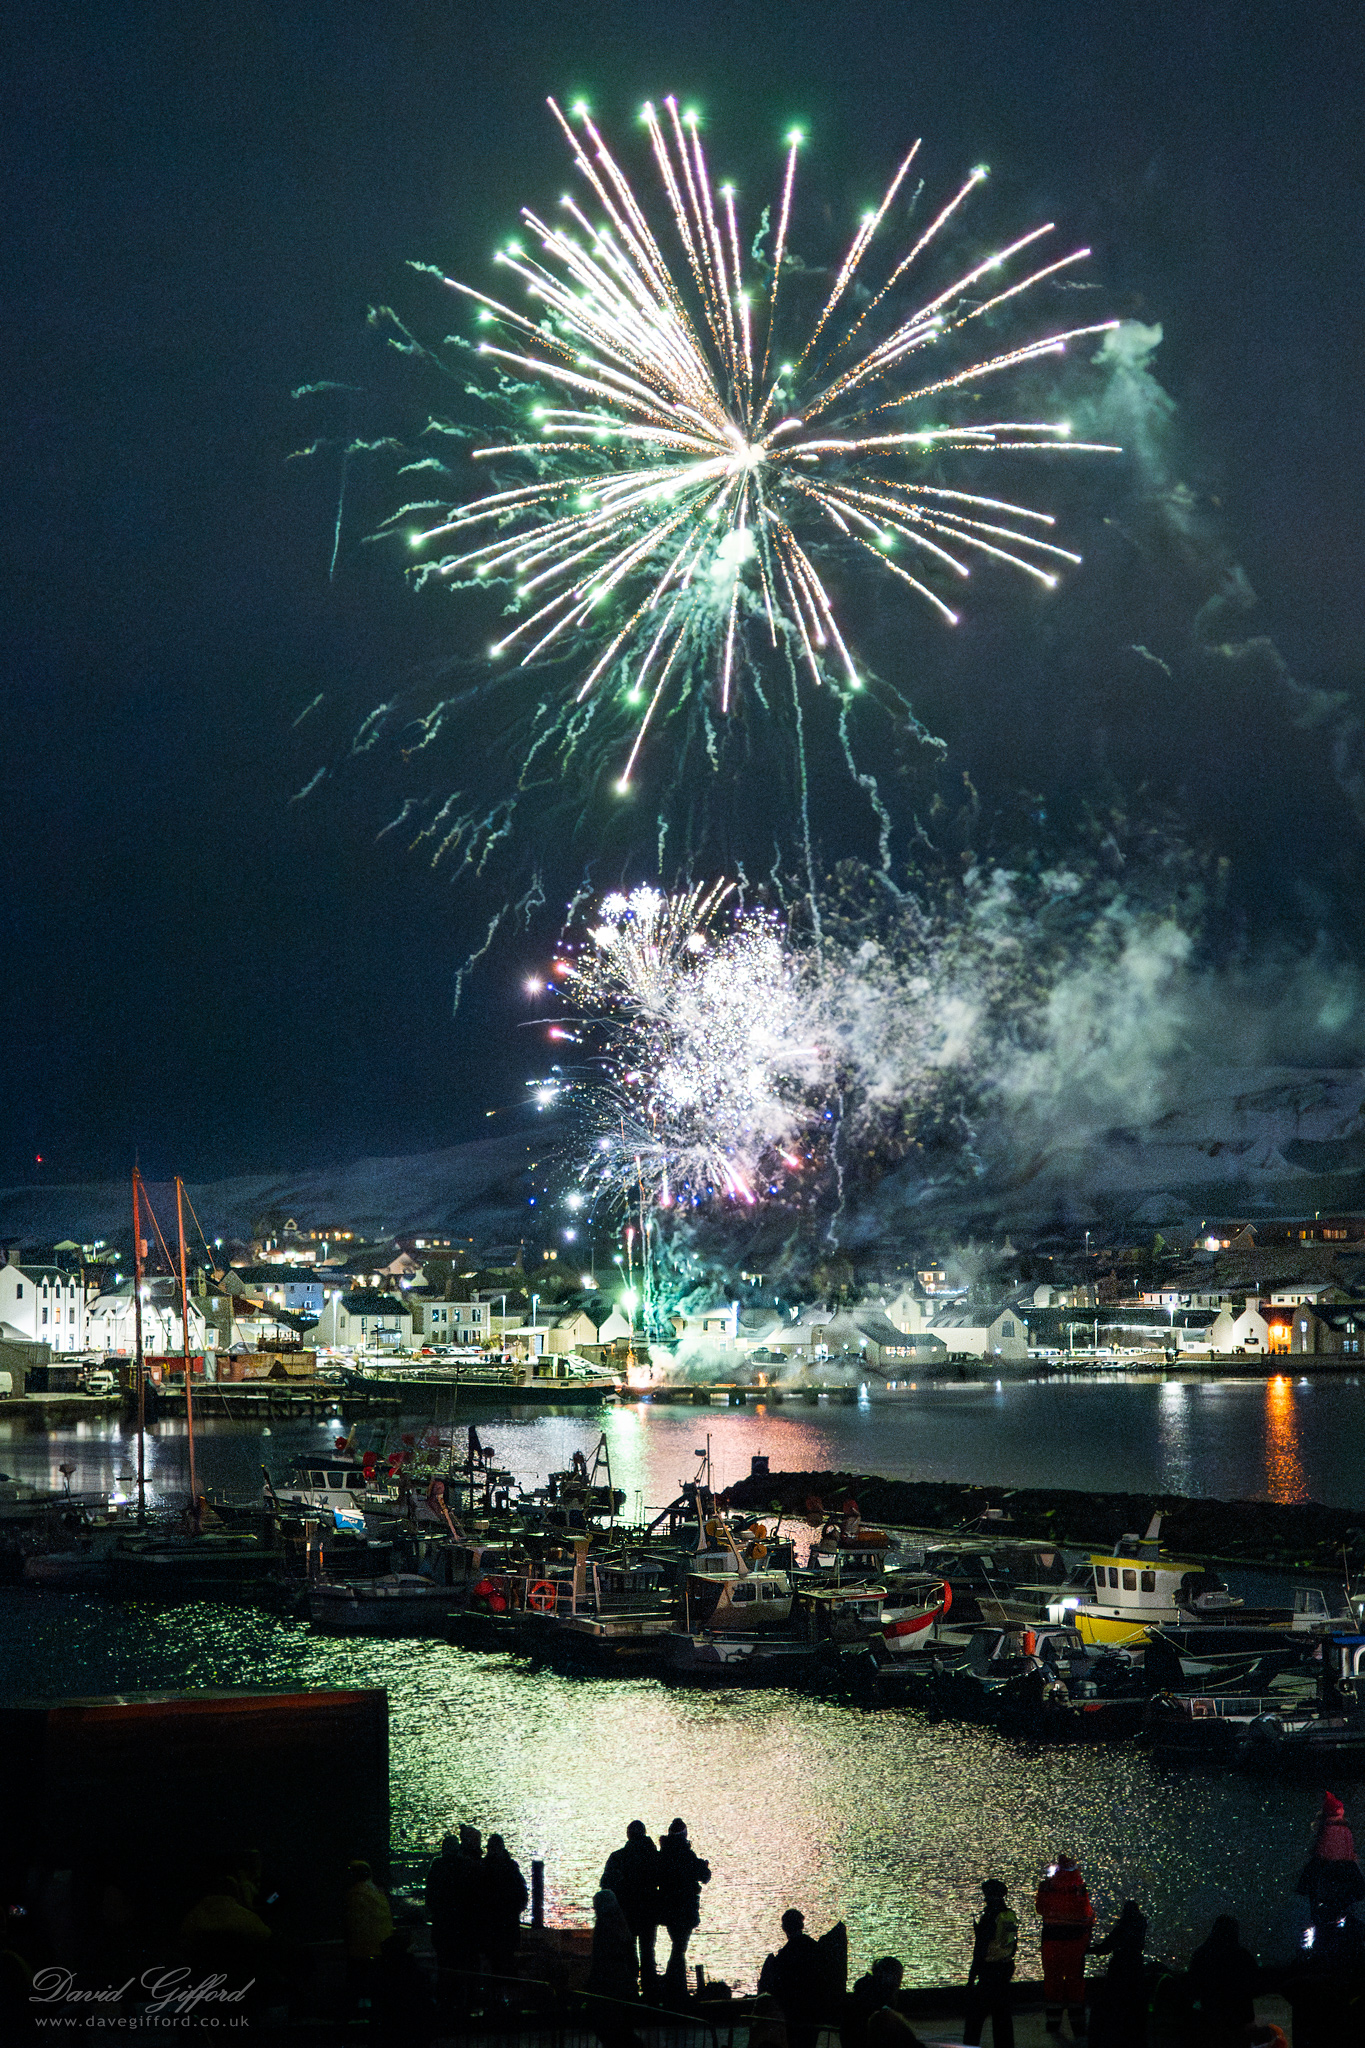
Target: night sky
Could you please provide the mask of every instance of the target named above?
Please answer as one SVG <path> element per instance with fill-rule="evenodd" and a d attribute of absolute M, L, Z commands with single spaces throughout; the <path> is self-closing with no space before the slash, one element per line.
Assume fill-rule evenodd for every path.
<path fill-rule="evenodd" d="M 380 701 L 416 699 L 469 638 L 455 607 L 413 596 L 392 557 L 362 546 L 364 493 L 329 581 L 337 468 L 289 451 L 350 423 L 292 400 L 295 386 L 330 378 L 360 387 L 358 427 L 379 432 L 396 383 L 364 320 L 378 301 L 445 318 L 404 266 L 415 257 L 479 281 L 521 203 L 552 201 L 568 176 L 543 96 L 582 94 L 631 146 L 639 101 L 674 90 L 703 107 L 716 153 L 772 186 L 792 120 L 809 128 L 805 181 L 852 222 L 918 133 L 944 182 L 981 158 L 995 167 L 1010 220 L 1054 218 L 1093 245 L 1104 310 L 1164 327 L 1151 370 L 1170 399 L 1157 498 L 1187 483 L 1195 514 L 1173 523 L 1132 478 L 1084 486 L 1087 568 L 1046 614 L 1000 587 L 971 632 L 944 652 L 915 615 L 915 708 L 949 743 L 943 787 L 969 773 L 988 813 L 1027 787 L 1057 819 L 1117 801 L 1160 818 L 1231 876 L 1223 945 L 1359 957 L 1365 896 L 1365 760 L 1358 709 L 1364 643 L 1361 88 L 1358 10 L 1328 5 L 1045 4 L 584 4 L 116 6 L 46 3 L 11 9 L 0 96 L 3 234 L 3 934 L 0 1183 L 124 1172 L 136 1147 L 150 1172 L 200 1176 L 433 1148 L 492 1130 L 484 1112 L 517 1100 L 540 1054 L 519 1026 L 521 979 L 544 932 L 492 953 L 452 1018 L 453 974 L 487 923 L 488 905 L 381 830 L 406 784 L 381 750 L 289 801 Z M 869 849 L 831 783 L 819 784 L 815 824 L 824 857 Z M 1249 584 L 1260 604 L 1237 614 L 1238 660 L 1211 660 L 1207 600 Z"/>

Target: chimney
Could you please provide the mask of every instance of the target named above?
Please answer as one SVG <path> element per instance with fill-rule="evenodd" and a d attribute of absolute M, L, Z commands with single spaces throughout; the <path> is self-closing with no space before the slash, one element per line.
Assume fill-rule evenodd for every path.
<path fill-rule="evenodd" d="M 21 1265 L 22 1252 L 20 1244 L 12 1243 L 6 1249 L 6 1261 L 9 1266 L 17 1267 Z"/>

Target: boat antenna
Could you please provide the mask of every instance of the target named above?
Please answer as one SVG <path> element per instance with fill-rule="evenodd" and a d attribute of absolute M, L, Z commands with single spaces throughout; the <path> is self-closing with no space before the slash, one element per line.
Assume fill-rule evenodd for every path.
<path fill-rule="evenodd" d="M 192 1526 L 199 1526 L 198 1496 L 193 1427 L 192 1382 L 192 1365 L 189 1340 L 183 1181 L 177 1174 L 175 1182 L 177 1207 L 180 1299 L 182 1319 L 182 1347 L 184 1355 L 186 1412 L 191 1516 Z"/>
<path fill-rule="evenodd" d="M 135 1339 L 134 1368 L 138 1440 L 137 1457 L 138 1508 L 137 1521 L 139 1528 L 146 1526 L 145 1471 L 145 1434 L 146 1412 L 145 1369 L 142 1326 L 143 1242 L 140 1209 L 140 1171 L 135 1163 L 132 1175 L 132 1190 L 134 1237 L 134 1321 Z"/>

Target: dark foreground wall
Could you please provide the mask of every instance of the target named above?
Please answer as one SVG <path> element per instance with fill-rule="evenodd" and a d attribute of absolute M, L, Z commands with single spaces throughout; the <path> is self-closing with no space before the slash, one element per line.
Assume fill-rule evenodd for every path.
<path fill-rule="evenodd" d="M 891 1480 L 870 1475 L 824 1471 L 761 1474 L 733 1485 L 725 1499 L 735 1507 L 800 1513 L 815 1498 L 828 1511 L 855 1497 L 865 1522 L 947 1531 L 959 1531 L 975 1523 L 986 1510 L 1000 1510 L 1006 1519 L 988 1525 L 998 1533 L 1108 1549 L 1126 1532 L 1143 1533 L 1156 1509 L 1163 1511 L 1161 1542 L 1170 1553 L 1189 1557 L 1278 1564 L 1341 1574 L 1343 1545 L 1347 1547 L 1354 1576 L 1365 1566 L 1365 1506 L 1357 1510 L 1332 1509 L 1313 1502 L 1226 1501 L 1150 1494 L 1095 1494 L 1055 1489 L 1019 1489 Z"/>
<path fill-rule="evenodd" d="M 149 1918 L 176 1925 L 214 1865 L 245 1852 L 259 1851 L 265 1890 L 278 1892 L 290 1929 L 306 1940 L 334 1934 L 346 1861 L 359 1855 L 372 1863 L 377 1881 L 386 1886 L 389 1854 L 388 1701 L 383 1689 L 272 1694 L 244 1690 L 176 1695 L 147 1693 L 0 1708 L 6 1799 L 0 1839 L 0 1871 L 9 1898 L 59 1894 L 79 1949 L 83 1924 L 111 1881 L 137 1900 Z"/>

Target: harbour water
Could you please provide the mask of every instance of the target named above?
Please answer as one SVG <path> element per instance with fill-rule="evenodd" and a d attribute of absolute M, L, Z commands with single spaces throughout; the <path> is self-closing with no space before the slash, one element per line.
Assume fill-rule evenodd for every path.
<path fill-rule="evenodd" d="M 1365 1380 L 1285 1377 L 1236 1379 L 1109 1377 L 1034 1382 L 943 1384 L 850 1405 L 787 1403 L 734 1410 L 632 1403 L 596 1409 L 501 1411 L 480 1403 L 454 1418 L 474 1422 L 519 1479 L 534 1484 L 605 1430 L 616 1484 L 626 1489 L 630 1503 L 662 1504 L 695 1468 L 693 1453 L 710 1435 L 718 1487 L 747 1475 L 753 1454 L 767 1455 L 773 1470 L 845 1470 L 901 1478 L 1288 1501 L 1300 1498 L 1365 1509 Z M 35 1483 L 60 1487 L 69 1464 L 73 1491 L 127 1490 L 136 1471 L 135 1440 L 128 1428 L 97 1417 L 43 1434 L 8 1419 L 0 1406 L 0 1467 Z M 296 1427 L 210 1422 L 196 1426 L 200 1477 L 231 1492 L 257 1491 L 263 1460 L 280 1473 L 294 1452 L 329 1442 L 341 1426 L 335 1417 Z M 157 1493 L 184 1495 L 184 1420 L 162 1423 L 148 1440 L 148 1482 Z M 397 1424 L 364 1425 L 365 1441 L 421 1431 L 430 1417 L 416 1411 Z"/>
<path fill-rule="evenodd" d="M 551 1914 L 584 1921 L 603 1860 L 636 1815 L 658 1834 L 680 1813 L 715 1870 L 694 1952 L 710 1971 L 750 1986 L 785 1905 L 798 1904 L 817 1927 L 846 1918 L 859 1968 L 877 1953 L 900 1953 L 918 1983 L 962 1977 L 982 1875 L 1003 1875 L 1026 1911 L 1041 1870 L 1062 1851 L 1082 1860 L 1103 1916 L 1134 1895 L 1150 1915 L 1153 1953 L 1186 1954 L 1217 1912 L 1232 1911 L 1265 1954 L 1287 1952 L 1301 1923 L 1292 1892 L 1322 1788 L 1161 1769 L 1135 1748 L 1047 1751 L 905 1709 L 866 1711 L 787 1692 L 689 1694 L 648 1679 L 582 1681 L 433 1642 L 390 1644 L 317 1637 L 302 1623 L 212 1603 L 174 1609 L 14 1591 L 0 1594 L 4 1699 L 207 1686 L 385 1685 L 390 1691 L 394 1844 L 400 1864 L 415 1873 L 457 1820 L 502 1831 L 522 1861 L 544 1857 Z M 777 1469 L 833 1468 L 1041 1485 L 1365 1502 L 1360 1385 L 1263 1381 L 947 1387 L 868 1407 L 731 1411 L 632 1407 L 587 1414 L 475 1415 L 480 1434 L 522 1479 L 537 1480 L 606 1429 L 616 1482 L 651 1506 L 671 1496 L 709 1432 L 719 1481 L 741 1477 L 759 1452 Z M 102 1422 L 43 1438 L 0 1423 L 0 1467 L 19 1476 L 56 1482 L 68 1463 L 74 1490 L 129 1487 L 133 1440 Z M 239 1493 L 258 1484 L 262 1458 L 281 1474 L 291 1453 L 336 1431 L 214 1425 L 201 1432 L 200 1472 Z M 183 1434 L 164 1424 L 149 1449 L 152 1485 L 169 1497 L 183 1490 Z M 143 1826 L 133 1809 L 114 1825 Z"/>

